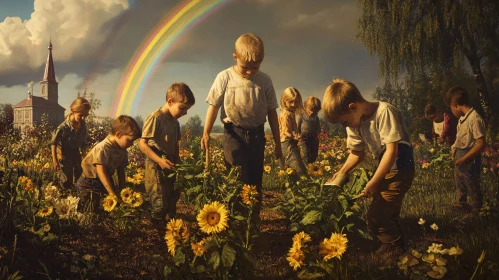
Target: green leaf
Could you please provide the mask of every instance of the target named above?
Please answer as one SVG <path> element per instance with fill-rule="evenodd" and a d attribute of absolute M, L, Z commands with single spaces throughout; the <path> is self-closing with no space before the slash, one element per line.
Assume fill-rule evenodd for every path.
<path fill-rule="evenodd" d="M 301 224 L 306 225 L 311 225 L 317 223 L 322 217 L 322 213 L 316 210 L 311 210 L 313 211 L 310 211 L 305 215 L 301 221 Z"/>
<path fill-rule="evenodd" d="M 175 264 L 183 264 L 185 261 L 185 254 L 180 250 L 176 250 L 175 254 L 174 259 Z"/>
<path fill-rule="evenodd" d="M 247 219 L 246 218 L 242 216 L 238 215 L 233 217 L 233 218 L 237 220 L 243 221 Z"/>
<path fill-rule="evenodd" d="M 350 231 L 350 228 L 355 225 L 352 223 L 348 224 L 346 226 L 347 231 Z"/>
<path fill-rule="evenodd" d="M 215 270 L 219 267 L 220 263 L 220 253 L 219 255 L 218 251 L 213 251 L 210 257 L 209 262 L 212 265 L 213 269 L 214 270 Z"/>
<path fill-rule="evenodd" d="M 296 276 L 301 279 L 314 279 L 323 277 L 325 275 L 322 273 L 310 273 L 305 270 L 303 270 Z"/>
<path fill-rule="evenodd" d="M 236 250 L 229 245 L 227 244 L 223 247 L 222 254 L 222 263 L 224 267 L 229 268 L 233 265 L 236 255 Z"/>

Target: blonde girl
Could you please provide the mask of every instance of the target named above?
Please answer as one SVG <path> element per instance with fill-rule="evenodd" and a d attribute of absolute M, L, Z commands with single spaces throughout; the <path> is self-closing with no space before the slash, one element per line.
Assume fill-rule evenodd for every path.
<path fill-rule="evenodd" d="M 306 175 L 306 170 L 300 155 L 300 151 L 298 144 L 299 135 L 297 132 L 297 125 L 295 119 L 295 114 L 300 114 L 303 110 L 302 98 L 300 92 L 295 88 L 289 87 L 284 90 L 281 96 L 281 108 L 279 117 L 280 140 L 282 149 L 283 157 L 281 160 L 281 168 L 284 169 L 285 165 L 295 170 L 299 176 Z"/>
<path fill-rule="evenodd" d="M 299 145 L 303 155 L 303 160 L 305 164 L 309 164 L 315 162 L 317 158 L 318 154 L 318 150 L 319 144 L 318 136 L 321 131 L 320 119 L 319 121 L 318 113 L 321 109 L 321 102 L 317 97 L 311 96 L 306 99 L 304 103 L 304 112 L 298 115 L 296 120 L 297 124 L 297 131 L 301 136 L 299 141 Z"/>
<path fill-rule="evenodd" d="M 87 144 L 86 138 L 87 134 L 85 119 L 88 115 L 91 108 L 90 103 L 84 98 L 79 97 L 70 104 L 70 112 L 62 123 L 57 128 L 53 133 L 51 144 L 53 163 L 53 167 L 60 175 L 61 182 L 66 189 L 70 188 L 78 179 L 82 173 L 81 163 L 82 159 L 81 153 L 85 151 Z"/>

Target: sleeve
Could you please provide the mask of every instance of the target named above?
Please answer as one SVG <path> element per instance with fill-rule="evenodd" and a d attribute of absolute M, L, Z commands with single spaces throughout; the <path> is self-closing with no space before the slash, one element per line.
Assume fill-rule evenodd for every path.
<path fill-rule="evenodd" d="M 300 133 L 301 135 L 301 128 L 302 120 L 302 116 L 298 114 L 297 116 L 296 114 L 296 121 L 297 133 Z"/>
<path fill-rule="evenodd" d="M 471 129 L 473 137 L 473 139 L 476 139 L 485 137 L 486 132 L 486 128 L 485 123 L 481 117 L 477 117 L 471 125 Z"/>
<path fill-rule="evenodd" d="M 92 165 L 102 165 L 106 166 L 109 164 L 109 160 L 110 154 L 109 152 L 105 145 L 97 145 L 92 151 Z"/>
<path fill-rule="evenodd" d="M 223 104 L 224 96 L 228 82 L 228 78 L 226 72 L 224 71 L 218 74 L 210 90 L 206 100 L 207 103 L 213 106 L 220 106 Z"/>
<path fill-rule="evenodd" d="M 321 132 L 321 126 L 319 117 L 316 117 L 316 132 L 318 136 Z"/>
<path fill-rule="evenodd" d="M 177 121 L 176 125 L 177 127 L 177 142 L 181 141 L 181 132 L 180 125 Z"/>
<path fill-rule="evenodd" d="M 125 169 L 127 167 L 129 163 L 128 158 L 128 153 L 126 153 L 126 155 L 124 159 L 120 165 L 119 168 L 121 168 Z"/>
<path fill-rule="evenodd" d="M 53 132 L 52 137 L 51 144 L 54 145 L 58 146 L 62 145 L 63 129 L 59 127 Z"/>
<path fill-rule="evenodd" d="M 293 136 L 293 124 L 294 120 L 293 115 L 284 113 L 279 114 L 279 128 L 281 137 L 290 138 L 294 137 Z M 281 141 L 283 140 L 285 139 L 281 139 Z"/>
<path fill-rule="evenodd" d="M 269 111 L 275 109 L 276 109 L 279 107 L 277 101 L 275 90 L 273 86 L 273 83 L 269 76 L 268 81 L 268 83 L 265 89 L 265 93 L 267 104 L 267 110 Z"/>
<path fill-rule="evenodd" d="M 142 138 L 148 139 L 149 138 L 154 138 L 155 133 L 156 131 L 157 121 L 157 117 L 153 115 L 150 115 L 145 121 L 143 127 L 142 134 Z"/>
<path fill-rule="evenodd" d="M 357 132 L 349 127 L 346 128 L 347 136 L 347 147 L 349 150 L 358 151 L 364 151 L 366 146 L 365 142 L 363 140 Z"/>
<path fill-rule="evenodd" d="M 402 117 L 398 111 L 394 108 L 387 107 L 384 111 L 380 113 L 379 117 L 378 126 L 378 130 L 380 137 L 381 144 L 384 145 L 398 142 L 404 139 L 403 136 L 403 126 L 401 122 L 403 121 Z"/>
<path fill-rule="evenodd" d="M 86 123 L 84 123 L 82 127 L 82 131 L 81 132 L 79 141 L 80 141 L 79 145 L 81 150 L 83 151 L 84 150 L 88 147 L 87 134 L 87 130 Z"/>

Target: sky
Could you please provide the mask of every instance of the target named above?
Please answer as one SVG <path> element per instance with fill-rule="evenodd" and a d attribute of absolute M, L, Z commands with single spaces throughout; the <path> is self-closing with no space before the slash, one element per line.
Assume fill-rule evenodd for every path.
<path fill-rule="evenodd" d="M 165 103 L 165 91 L 173 82 L 186 82 L 194 92 L 196 103 L 179 122 L 184 123 L 190 116 L 199 115 L 203 121 L 208 107 L 205 98 L 217 74 L 235 63 L 232 57 L 234 42 L 241 33 L 254 33 L 263 39 L 265 46 L 265 58 L 260 69 L 272 78 L 278 101 L 285 87 L 293 86 L 301 92 L 304 99 L 309 96 L 317 96 L 321 101 L 325 89 L 333 77 L 342 77 L 355 83 L 366 98 L 370 99 L 377 85 L 381 84 L 378 72 L 376 57 L 371 58 L 362 44 L 355 40 L 356 21 L 360 14 L 356 1 L 348 0 L 229 0 L 227 3 L 177 38 L 147 84 L 135 111 L 128 113 L 133 116 L 141 115 L 145 117 Z M 48 54 L 47 45 L 52 40 L 56 76 L 59 83 L 59 104 L 67 108 L 84 85 L 102 101 L 102 106 L 96 111 L 99 116 L 110 116 L 116 89 L 126 66 L 149 33 L 163 17 L 171 12 L 181 1 L 149 0 L 0 0 L 0 103 L 16 104 L 27 97 L 28 83 L 34 81 L 33 94 L 40 96 L 39 82 L 43 77 L 43 71 Z M 92 72 L 95 78 L 84 84 Z"/>

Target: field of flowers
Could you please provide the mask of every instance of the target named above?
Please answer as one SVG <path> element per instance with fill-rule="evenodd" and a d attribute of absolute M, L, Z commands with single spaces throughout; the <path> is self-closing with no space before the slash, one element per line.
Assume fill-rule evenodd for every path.
<path fill-rule="evenodd" d="M 210 156 L 212 163 L 208 171 L 204 170 L 204 152 L 200 150 L 199 139 L 184 135 L 181 152 L 182 164 L 177 167 L 177 188 L 183 190 L 176 217 L 165 224 L 150 223 L 148 202 L 144 192 L 144 158 L 136 144 L 128 150 L 130 164 L 127 169 L 127 187 L 120 192 L 120 197 L 104 197 L 103 202 L 104 214 L 83 214 L 77 210 L 78 198 L 75 190 L 62 189 L 50 163 L 49 131 L 38 129 L 19 134 L 13 133 L 2 136 L 0 142 L 0 279 L 214 279 L 499 279 L 499 212 L 497 206 L 497 192 L 499 173 L 499 143 L 490 144 L 483 155 L 482 184 L 486 201 L 478 216 L 454 211 L 450 206 L 454 201 L 453 170 L 449 149 L 431 143 L 415 145 L 416 178 L 404 201 L 402 212 L 402 223 L 411 249 L 392 266 L 381 266 L 373 252 L 380 244 L 368 234 L 365 218 L 369 200 L 355 198 L 362 190 L 375 169 L 376 162 L 369 158 L 351 174 L 349 182 L 342 188 L 322 185 L 341 165 L 348 155 L 344 139 L 325 133 L 321 135 L 320 153 L 316 163 L 308 167 L 308 176 L 297 179 L 293 169 L 281 170 L 273 157 L 273 145 L 269 135 L 267 143 L 262 201 L 263 207 L 259 219 L 252 218 L 255 205 L 260 197 L 255 187 L 238 183 L 238 169 L 226 170 L 220 139 L 214 139 Z M 94 127 L 89 138 L 95 144 L 106 136 L 105 128 Z"/>

